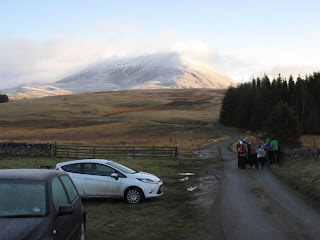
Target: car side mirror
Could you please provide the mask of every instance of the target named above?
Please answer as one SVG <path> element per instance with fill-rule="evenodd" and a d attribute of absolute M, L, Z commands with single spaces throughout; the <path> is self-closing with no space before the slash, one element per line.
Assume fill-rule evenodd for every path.
<path fill-rule="evenodd" d="M 112 173 L 111 176 L 112 177 L 116 179 L 117 181 L 119 177 L 117 173 Z"/>
<path fill-rule="evenodd" d="M 64 206 L 60 206 L 59 209 L 58 215 L 61 216 L 68 215 L 72 215 L 75 211 L 74 207 L 70 205 L 66 205 Z"/>

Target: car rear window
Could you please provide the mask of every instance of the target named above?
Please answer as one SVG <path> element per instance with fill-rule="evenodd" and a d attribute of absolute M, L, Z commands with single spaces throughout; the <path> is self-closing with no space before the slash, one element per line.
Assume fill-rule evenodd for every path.
<path fill-rule="evenodd" d="M 14 180 L 5 180 L 0 182 L 0 217 L 40 217 L 45 215 L 47 207 L 46 194 L 46 188 L 44 182 L 32 182 L 28 183 Z"/>
<path fill-rule="evenodd" d="M 68 193 L 69 197 L 72 203 L 74 201 L 77 196 L 77 192 L 71 180 L 68 176 L 62 176 L 60 177 L 62 181 L 65 186 Z"/>
<path fill-rule="evenodd" d="M 66 165 L 61 167 L 64 171 L 74 173 L 81 173 L 81 164 L 69 164 L 71 165 Z"/>

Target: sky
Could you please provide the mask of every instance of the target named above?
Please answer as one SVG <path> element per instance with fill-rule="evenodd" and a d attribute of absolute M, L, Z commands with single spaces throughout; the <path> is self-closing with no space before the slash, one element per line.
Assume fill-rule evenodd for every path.
<path fill-rule="evenodd" d="M 280 73 L 284 77 L 304 75 L 320 70 L 320 1 L 312 0 L 299 1 L 293 0 L 277 0 L 261 1 L 231 0 L 227 1 L 215 0 L 108 0 L 51 0 L 0 0 L 0 89 L 10 88 L 22 84 L 51 83 L 73 74 L 89 65 L 110 58 L 126 58 L 161 52 L 177 52 L 239 82 L 246 82 L 265 73 L 272 79 Z"/>

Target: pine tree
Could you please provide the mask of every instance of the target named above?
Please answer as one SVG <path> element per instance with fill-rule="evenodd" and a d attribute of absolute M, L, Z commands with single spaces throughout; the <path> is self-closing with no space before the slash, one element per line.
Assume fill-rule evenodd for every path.
<path fill-rule="evenodd" d="M 0 94 L 0 103 L 8 102 L 9 100 L 8 96 L 6 95 L 4 95 Z"/>
<path fill-rule="evenodd" d="M 238 103 L 237 93 L 237 89 L 233 87 L 229 87 L 225 94 L 225 95 L 222 101 L 220 112 L 220 123 L 221 123 L 227 126 L 235 126 L 235 118 L 234 120 L 235 115 L 234 111 L 236 107 L 237 101 Z"/>
<path fill-rule="evenodd" d="M 297 147 L 299 144 L 299 139 L 302 133 L 300 124 L 297 116 L 291 107 L 288 106 L 288 104 L 281 101 L 273 108 L 268 119 L 268 122 L 266 126 L 266 131 L 270 136 L 275 137 L 278 141 L 280 145 L 290 147 Z"/>
<path fill-rule="evenodd" d="M 295 85 L 295 84 L 292 76 L 293 75 L 290 75 L 288 83 L 288 105 L 294 108 L 295 110 L 296 102 Z"/>
<path fill-rule="evenodd" d="M 283 80 L 282 85 L 282 91 L 281 89 L 282 95 L 281 93 L 282 97 L 282 101 L 287 102 L 289 101 L 289 95 L 288 84 L 286 80 Z"/>

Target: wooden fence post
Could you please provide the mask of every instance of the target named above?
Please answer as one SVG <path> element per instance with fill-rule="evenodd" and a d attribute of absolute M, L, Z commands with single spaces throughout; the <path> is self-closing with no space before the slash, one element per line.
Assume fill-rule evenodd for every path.
<path fill-rule="evenodd" d="M 135 147 L 133 147 L 133 158 L 135 158 Z"/>
<path fill-rule="evenodd" d="M 178 159 L 178 147 L 175 147 L 175 159 Z"/>
<path fill-rule="evenodd" d="M 55 145 L 51 144 L 51 157 L 54 157 L 54 146 Z"/>

